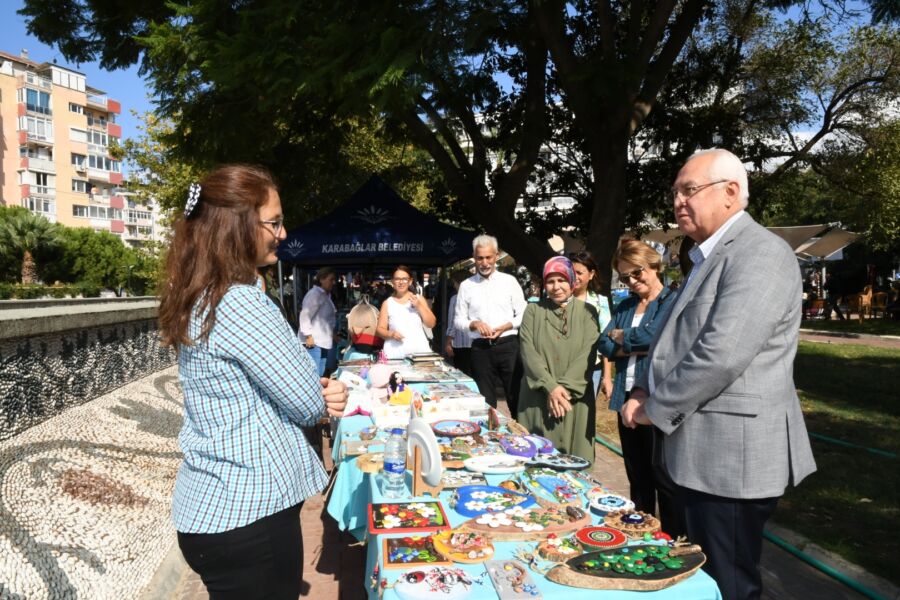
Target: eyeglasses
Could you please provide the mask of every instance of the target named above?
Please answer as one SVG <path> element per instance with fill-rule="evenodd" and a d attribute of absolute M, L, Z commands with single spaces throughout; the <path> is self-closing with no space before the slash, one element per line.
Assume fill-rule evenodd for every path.
<path fill-rule="evenodd" d="M 670 193 L 673 201 L 678 199 L 679 196 L 688 199 L 692 197 L 701 191 L 713 185 L 721 183 L 730 182 L 730 180 L 717 180 L 719 181 L 710 182 L 705 184 L 692 186 L 674 187 L 670 190 Z"/>
<path fill-rule="evenodd" d="M 279 235 L 283 227 L 284 217 L 274 220 L 261 220 L 260 223 L 272 226 L 272 230 L 275 236 Z"/>
<path fill-rule="evenodd" d="M 410 278 L 404 277 L 402 278 L 393 278 L 393 281 L 397 283 L 408 283 L 410 280 Z"/>
<path fill-rule="evenodd" d="M 619 280 L 626 284 L 633 280 L 638 280 L 644 270 L 645 270 L 643 266 L 628 272 L 619 274 Z"/>

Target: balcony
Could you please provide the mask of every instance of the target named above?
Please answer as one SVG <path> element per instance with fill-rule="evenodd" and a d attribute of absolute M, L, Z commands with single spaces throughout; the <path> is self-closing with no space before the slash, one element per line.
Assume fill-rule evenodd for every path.
<path fill-rule="evenodd" d="M 109 100 L 107 96 L 103 96 L 91 94 L 86 94 L 87 104 L 92 106 L 101 108 L 105 110 L 107 109 L 108 103 Z"/>
<path fill-rule="evenodd" d="M 56 173 L 55 163 L 50 159 L 31 157 L 21 157 L 20 168 L 35 171 L 50 173 Z"/>
<path fill-rule="evenodd" d="M 105 132 L 107 129 L 108 120 L 104 119 L 98 119 L 88 115 L 87 119 L 87 123 L 88 127 L 101 131 Z"/>
<path fill-rule="evenodd" d="M 44 186 L 29 184 L 29 190 L 31 195 L 37 198 L 55 198 L 56 191 L 55 187 Z"/>
<path fill-rule="evenodd" d="M 53 145 L 54 141 L 53 134 L 49 134 L 24 130 L 18 130 L 18 139 L 19 145 L 25 145 L 29 143 L 34 143 L 39 145 L 48 146 Z"/>
<path fill-rule="evenodd" d="M 24 84 L 35 86 L 43 89 L 50 90 L 52 89 L 52 81 L 47 78 L 41 77 L 33 73 L 24 73 L 16 78 L 20 88 Z"/>

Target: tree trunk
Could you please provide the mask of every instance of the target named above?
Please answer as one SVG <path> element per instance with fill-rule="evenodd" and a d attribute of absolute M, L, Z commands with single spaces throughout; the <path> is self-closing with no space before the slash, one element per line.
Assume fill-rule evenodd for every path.
<path fill-rule="evenodd" d="M 629 133 L 626 128 L 613 126 L 608 121 L 606 125 L 595 130 L 602 140 L 592 145 L 591 163 L 594 174 L 593 189 L 593 205 L 589 231 L 586 237 L 586 247 L 594 256 L 598 264 L 601 287 L 604 294 L 609 295 L 611 279 L 611 260 L 623 231 L 626 212 L 626 181 Z"/>
<path fill-rule="evenodd" d="M 37 279 L 36 266 L 33 256 L 29 250 L 25 250 L 24 252 L 21 271 L 22 284 L 31 284 L 35 283 Z"/>

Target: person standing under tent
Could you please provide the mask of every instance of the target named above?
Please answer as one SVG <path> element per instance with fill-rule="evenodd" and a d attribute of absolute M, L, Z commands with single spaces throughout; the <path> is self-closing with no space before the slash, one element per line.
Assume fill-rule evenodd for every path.
<path fill-rule="evenodd" d="M 334 337 L 336 314 L 335 306 L 331 298 L 331 293 L 336 281 L 336 273 L 329 267 L 322 267 L 316 274 L 314 278 L 314 285 L 303 298 L 299 319 L 299 336 L 317 367 L 318 373 L 321 377 L 325 373 L 329 353 L 334 345 L 335 341 Z"/>

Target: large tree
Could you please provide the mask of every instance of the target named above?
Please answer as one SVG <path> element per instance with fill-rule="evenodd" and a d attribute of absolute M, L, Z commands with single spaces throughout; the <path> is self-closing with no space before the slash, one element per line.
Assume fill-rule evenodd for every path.
<path fill-rule="evenodd" d="M 41 252 L 46 252 L 58 246 L 62 241 L 60 226 L 49 221 L 44 217 L 27 211 L 17 211 L 7 215 L 0 229 L 0 246 L 4 247 L 21 263 L 20 278 L 22 284 L 32 284 L 38 282 L 38 266 L 34 256 Z"/>
<path fill-rule="evenodd" d="M 734 0 L 719 3 L 703 0 L 644 2 L 521 0 L 381 2 L 250 0 L 236 4 L 197 0 L 188 4 L 84 0 L 81 27 L 72 27 L 64 0 L 26 1 L 29 29 L 44 41 L 55 42 L 69 58 L 100 58 L 109 67 L 142 60 L 142 69 L 152 80 L 162 114 L 178 117 L 172 138 L 187 156 L 233 157 L 252 152 L 295 169 L 317 144 L 327 147 L 337 124 L 352 117 L 379 115 L 389 130 L 404 136 L 432 156 L 448 189 L 476 224 L 499 236 L 502 245 L 521 262 L 536 268 L 551 249 L 515 216 L 517 199 L 542 191 L 538 167 L 550 139 L 577 149 L 583 186 L 576 225 L 605 265 L 629 219 L 650 210 L 665 218 L 663 192 L 677 164 L 698 145 L 726 144 L 776 173 L 796 168 L 836 126 L 856 116 L 896 80 L 895 48 L 890 35 L 847 33 L 845 39 L 873 41 L 856 62 L 843 60 L 843 52 L 829 49 L 822 19 L 832 19 L 842 7 L 826 0 L 820 13 L 798 11 L 793 26 L 772 10 L 796 4 L 790 1 Z M 792 139 L 793 126 L 819 120 L 812 139 Z M 815 111 L 805 104 L 810 99 L 823 103 Z M 799 41 L 808 52 L 793 56 Z"/>

